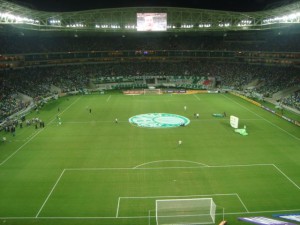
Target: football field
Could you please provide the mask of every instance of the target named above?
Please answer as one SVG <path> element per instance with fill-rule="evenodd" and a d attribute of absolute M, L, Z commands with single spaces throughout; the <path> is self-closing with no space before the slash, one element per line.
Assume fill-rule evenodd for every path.
<path fill-rule="evenodd" d="M 90 225 L 156 225 L 156 200 L 212 198 L 216 205 L 216 224 L 225 219 L 231 224 L 243 224 L 237 217 L 265 216 L 271 218 L 275 214 L 300 213 L 300 128 L 244 100 L 230 94 L 176 94 L 128 96 L 115 93 L 102 95 L 91 95 L 64 97 L 46 104 L 40 111 L 29 114 L 26 119 L 37 117 L 45 122 L 45 128 L 36 129 L 34 125 L 17 129 L 16 136 L 1 131 L 0 137 L 6 136 L 7 142 L 0 142 L 0 223 L 21 225 L 25 224 L 46 225 L 52 224 L 69 225 L 85 224 Z M 181 116 L 189 120 L 186 126 L 168 127 L 143 127 L 128 121 L 132 117 L 142 115 L 137 121 L 146 122 L 145 114 L 151 115 L 156 113 Z M 243 136 L 235 132 L 229 122 L 229 115 L 238 116 L 240 128 L 246 127 L 248 135 Z M 227 117 L 216 117 L 212 115 L 225 113 Z M 198 113 L 199 119 L 194 115 Z M 170 124 L 174 124 L 170 118 Z"/>

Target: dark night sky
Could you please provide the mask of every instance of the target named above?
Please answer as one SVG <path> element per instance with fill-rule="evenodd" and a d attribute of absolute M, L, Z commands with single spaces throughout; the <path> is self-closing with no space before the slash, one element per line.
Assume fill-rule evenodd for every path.
<path fill-rule="evenodd" d="M 183 7 L 191 8 L 210 9 L 216 10 L 237 11 L 245 12 L 254 11 L 258 11 L 266 9 L 271 7 L 278 6 L 297 1 L 298 0 L 153 0 L 149 1 L 143 0 L 80 0 L 7 0 L 17 3 L 25 3 L 25 5 L 38 10 L 49 11 L 56 11 L 60 12 L 67 11 L 76 11 L 92 9 L 110 8 L 127 7 L 135 7 L 158 6 Z"/>

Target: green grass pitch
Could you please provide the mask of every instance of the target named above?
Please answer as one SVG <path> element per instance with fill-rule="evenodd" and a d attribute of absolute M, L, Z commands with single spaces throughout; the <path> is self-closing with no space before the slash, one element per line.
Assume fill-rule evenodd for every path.
<path fill-rule="evenodd" d="M 32 113 L 26 118 L 37 117 L 45 121 L 45 128 L 26 127 L 18 128 L 15 137 L 2 131 L 0 137 L 6 136 L 7 142 L 0 142 L 0 223 L 21 225 L 25 224 L 46 225 L 52 224 L 69 225 L 85 224 L 90 225 L 155 225 L 155 200 L 163 199 L 213 198 L 217 206 L 216 224 L 224 218 L 231 224 L 244 224 L 236 219 L 241 216 L 265 216 L 270 217 L 274 214 L 291 213 L 300 213 L 300 128 L 231 94 L 157 95 L 127 96 L 121 94 L 109 93 L 104 95 L 92 95 L 65 97 L 48 103 L 37 113 Z M 138 127 L 129 123 L 128 119 L 133 116 L 147 113 L 167 113 L 176 114 L 190 118 L 189 126 L 163 129 Z M 242 136 L 234 132 L 229 123 L 229 115 L 234 115 L 240 118 L 240 127 L 246 125 L 249 136 Z M 227 118 L 213 118 L 212 113 L 222 113 L 227 112 Z M 62 125 L 58 124 L 57 115 L 61 118 Z M 199 119 L 194 118 L 194 113 L 199 113 Z M 182 140 L 182 144 L 178 147 L 178 140 Z"/>

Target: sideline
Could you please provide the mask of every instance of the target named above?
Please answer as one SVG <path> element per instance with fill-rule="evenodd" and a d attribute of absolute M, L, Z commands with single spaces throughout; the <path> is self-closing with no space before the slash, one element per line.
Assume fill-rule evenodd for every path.
<path fill-rule="evenodd" d="M 22 145 L 15 151 L 11 154 L 4 160 L 0 163 L 0 167 L 1 166 L 5 163 L 11 158 L 25 146 L 32 140 L 40 133 L 46 128 L 44 128 L 40 130 L 27 141 Z M 64 113 L 66 111 L 80 99 L 82 97 L 80 97 L 77 99 L 64 110 L 58 115 L 60 115 Z M 55 118 L 48 122 L 46 125 L 50 125 L 56 118 L 55 116 Z"/>
<path fill-rule="evenodd" d="M 245 106 L 242 105 L 236 101 L 228 97 L 223 94 L 222 95 L 223 97 L 233 102 L 243 108 L 260 118 L 273 126 L 284 132 L 295 139 L 299 141 L 300 141 L 300 138 L 297 137 L 287 131 L 275 124 L 268 120 L 256 113 L 251 110 Z"/>

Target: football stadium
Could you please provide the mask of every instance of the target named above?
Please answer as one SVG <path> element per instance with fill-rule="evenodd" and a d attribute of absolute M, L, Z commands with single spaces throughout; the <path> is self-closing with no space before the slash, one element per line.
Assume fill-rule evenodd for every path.
<path fill-rule="evenodd" d="M 244 12 L 174 7 L 124 7 L 62 12 L 41 11 L 12 1 L 0 0 L 0 225 L 138 225 L 239 224 L 296 225 L 300 222 L 300 1 L 293 1 L 260 11 Z"/>

